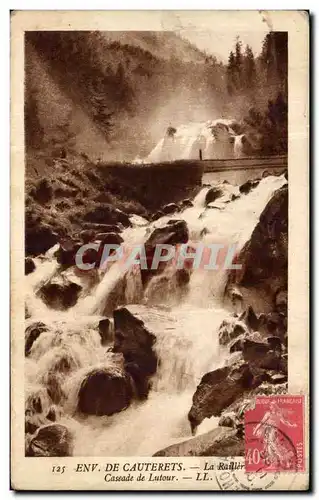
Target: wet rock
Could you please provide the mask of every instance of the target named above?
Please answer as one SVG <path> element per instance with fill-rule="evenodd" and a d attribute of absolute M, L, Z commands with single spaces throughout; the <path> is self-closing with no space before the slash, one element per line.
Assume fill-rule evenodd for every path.
<path fill-rule="evenodd" d="M 287 290 L 288 248 L 288 190 L 286 185 L 275 192 L 263 211 L 249 241 L 244 246 L 236 260 L 242 264 L 242 270 L 230 271 L 226 291 L 236 284 L 247 288 L 252 287 L 262 286 L 263 291 L 269 294 L 269 299 L 274 300 L 274 291 L 279 289 L 283 290 Z"/>
<path fill-rule="evenodd" d="M 25 433 L 33 434 L 41 427 L 50 423 L 48 419 L 42 414 L 37 414 L 29 415 L 27 414 L 25 418 Z"/>
<path fill-rule="evenodd" d="M 111 232 L 107 233 L 98 233 L 95 238 L 96 240 L 101 241 L 105 246 L 106 244 L 113 245 L 120 245 L 124 241 L 120 234 L 114 232 Z"/>
<path fill-rule="evenodd" d="M 218 425 L 224 427 L 236 428 L 238 421 L 237 417 L 234 411 L 229 413 L 224 413 L 221 417 L 219 421 Z"/>
<path fill-rule="evenodd" d="M 248 332 L 246 325 L 242 322 L 237 319 L 239 318 L 231 318 L 227 320 L 224 320 L 220 326 L 218 331 L 219 341 L 220 345 L 227 345 L 227 344 L 241 335 Z"/>
<path fill-rule="evenodd" d="M 137 363 L 133 362 L 126 362 L 125 365 L 125 370 L 131 377 L 134 382 L 135 389 L 137 393 L 138 398 L 142 400 L 147 398 L 150 388 L 150 383 L 148 377 L 146 377 L 144 372 Z"/>
<path fill-rule="evenodd" d="M 244 343 L 247 338 L 250 340 L 257 342 L 263 342 L 264 340 L 262 336 L 257 332 L 251 333 L 245 332 L 245 333 L 241 335 L 234 340 L 229 344 L 229 352 L 232 353 L 238 352 L 242 352 L 244 347 Z"/>
<path fill-rule="evenodd" d="M 82 241 L 77 241 L 70 239 L 66 239 L 60 240 L 60 244 L 59 247 L 55 253 L 56 258 L 58 263 L 66 268 L 72 266 L 76 265 L 75 258 L 76 254 L 82 245 Z"/>
<path fill-rule="evenodd" d="M 63 371 L 61 374 L 50 372 L 45 375 L 45 376 L 43 381 L 47 389 L 47 392 L 52 402 L 57 405 L 61 403 L 65 398 L 65 394 L 62 388 L 65 375 Z"/>
<path fill-rule="evenodd" d="M 165 328 L 168 322 L 166 314 L 156 308 L 150 308 L 140 305 L 138 306 L 131 305 L 121 308 L 114 311 L 114 327 L 115 331 L 114 352 L 122 353 L 126 363 L 135 363 L 139 368 L 145 379 L 152 375 L 156 372 L 157 364 L 157 359 L 156 354 L 153 348 L 157 335 L 160 329 Z"/>
<path fill-rule="evenodd" d="M 33 389 L 28 393 L 26 397 L 25 408 L 25 414 L 30 416 L 36 414 L 46 414 L 51 404 L 50 398 L 46 388 L 41 386 L 42 387 L 37 387 Z"/>
<path fill-rule="evenodd" d="M 48 328 L 44 323 L 40 322 L 35 322 L 28 326 L 25 331 L 25 356 L 29 355 L 33 344 L 41 334 L 42 333 L 48 331 Z"/>
<path fill-rule="evenodd" d="M 239 363 L 237 364 L 223 367 L 208 373 L 204 375 L 193 396 L 193 403 L 188 415 L 192 431 L 206 418 L 213 416 L 220 416 L 221 412 L 246 391 L 253 386 L 253 375 L 250 370 L 248 363 Z"/>
<path fill-rule="evenodd" d="M 205 204 L 206 206 L 211 203 L 215 201 L 224 195 L 224 191 L 222 188 L 218 187 L 212 187 L 207 191 L 205 199 Z"/>
<path fill-rule="evenodd" d="M 288 308 L 288 297 L 287 290 L 279 290 L 275 295 L 274 303 L 275 309 L 278 313 L 282 313 L 287 316 Z"/>
<path fill-rule="evenodd" d="M 251 190 L 258 186 L 259 182 L 259 180 L 248 180 L 248 181 L 241 185 L 239 188 L 240 193 L 244 194 L 248 194 Z"/>
<path fill-rule="evenodd" d="M 157 211 L 152 215 L 151 220 L 151 221 L 155 221 L 159 219 L 164 216 L 164 212 L 160 210 L 158 211 Z"/>
<path fill-rule="evenodd" d="M 237 351 L 235 352 L 231 352 L 229 356 L 227 358 L 225 362 L 225 365 L 228 366 L 234 365 L 238 363 L 243 361 L 242 354 L 242 352 L 241 351 Z"/>
<path fill-rule="evenodd" d="M 95 207 L 87 212 L 84 216 L 84 221 L 86 221 L 101 224 L 114 224 L 121 223 L 125 227 L 130 227 L 131 223 L 129 219 L 129 216 L 120 210 L 115 208 L 108 204 L 100 204 Z"/>
<path fill-rule="evenodd" d="M 161 211 L 162 211 L 164 215 L 168 215 L 173 214 L 179 211 L 179 207 L 177 204 L 173 203 L 170 203 L 162 207 Z"/>
<path fill-rule="evenodd" d="M 124 410 L 130 405 L 133 397 L 133 387 L 131 378 L 124 369 L 124 365 L 120 366 L 115 364 L 106 367 L 92 370 L 87 374 L 82 382 L 78 395 L 78 411 L 84 414 L 101 416 L 114 414 Z"/>
<path fill-rule="evenodd" d="M 31 314 L 29 309 L 26 303 L 25 308 L 25 319 L 27 319 L 31 318 Z"/>
<path fill-rule="evenodd" d="M 209 230 L 205 227 L 201 230 L 200 235 L 201 238 L 207 235 L 208 233 L 209 235 Z"/>
<path fill-rule="evenodd" d="M 31 273 L 35 270 L 36 267 L 34 262 L 32 258 L 28 257 L 25 260 L 25 275 L 27 275 Z"/>
<path fill-rule="evenodd" d="M 243 300 L 243 296 L 242 294 L 237 287 L 230 287 L 232 288 L 228 290 L 228 295 L 230 298 L 232 306 L 235 308 L 237 305 L 238 304 L 242 305 Z"/>
<path fill-rule="evenodd" d="M 208 209 L 219 210 L 224 210 L 224 204 L 219 204 L 215 202 L 211 202 L 213 203 L 209 203 L 207 206 Z"/>
<path fill-rule="evenodd" d="M 280 338 L 283 343 L 287 330 L 287 318 L 285 314 L 273 312 L 271 313 L 265 314 L 262 318 L 261 328 L 269 335 L 276 336 Z"/>
<path fill-rule="evenodd" d="M 90 230 L 96 232 L 105 232 L 107 233 L 112 232 L 117 232 L 117 233 L 121 232 L 123 228 L 119 226 L 121 225 L 116 224 L 112 224 L 94 223 L 87 223 L 87 222 L 83 224 L 85 230 Z"/>
<path fill-rule="evenodd" d="M 251 305 L 240 315 L 240 320 L 244 322 L 250 330 L 254 331 L 258 330 L 260 323 Z"/>
<path fill-rule="evenodd" d="M 46 418 L 51 421 L 54 422 L 57 420 L 61 417 L 61 411 L 54 405 L 52 405 L 49 409 L 48 414 L 47 412 Z"/>
<path fill-rule="evenodd" d="M 170 245 L 175 245 L 188 242 L 189 236 L 188 228 L 186 222 L 183 220 L 170 220 L 165 226 L 156 228 L 151 233 L 145 243 L 145 248 L 147 263 L 147 269 L 143 269 L 141 270 L 143 285 L 146 286 L 151 276 L 161 273 L 165 269 L 169 262 L 169 261 L 160 261 L 156 269 L 151 269 L 155 251 L 157 245 L 161 245 L 165 244 Z M 165 249 L 161 252 L 165 255 Z"/>
<path fill-rule="evenodd" d="M 230 200 L 230 201 L 234 201 L 240 198 L 240 195 L 237 195 L 233 193 L 232 195 L 231 193 Z"/>
<path fill-rule="evenodd" d="M 219 427 L 209 432 L 180 443 L 172 445 L 164 449 L 159 451 L 152 456 L 158 457 L 163 456 L 167 457 L 204 456 L 244 456 L 244 440 L 239 435 L 237 431 L 228 427 Z"/>
<path fill-rule="evenodd" d="M 174 245 L 183 243 L 187 243 L 189 238 L 189 234 L 186 222 L 183 220 L 171 220 L 165 226 L 161 227 L 155 228 L 145 243 L 145 248 L 155 249 L 155 246 L 159 244 L 169 244 Z"/>
<path fill-rule="evenodd" d="M 48 306 L 54 309 L 62 310 L 67 309 L 75 305 L 78 299 L 82 289 L 80 285 L 69 280 L 66 276 L 62 275 L 58 275 L 48 280 L 39 290 L 37 294 Z"/>
<path fill-rule="evenodd" d="M 28 221 L 26 221 L 25 232 L 25 251 L 27 255 L 38 255 L 44 253 L 52 247 L 58 242 L 59 237 L 57 233 L 48 225 L 44 223 L 38 223 L 34 225 L 28 224 Z"/>
<path fill-rule="evenodd" d="M 84 244 L 94 241 L 96 232 L 92 229 L 83 229 L 79 234 L 79 238 Z"/>
<path fill-rule="evenodd" d="M 274 373 L 268 375 L 267 381 L 271 384 L 282 384 L 287 382 L 288 380 L 288 375 L 283 373 L 278 373 L 274 372 Z"/>
<path fill-rule="evenodd" d="M 281 352 L 282 351 L 282 347 L 281 340 L 279 337 L 275 336 L 269 336 L 268 338 L 267 336 L 267 341 L 270 346 L 272 350 L 277 350 L 275 351 Z"/>
<path fill-rule="evenodd" d="M 98 330 L 99 328 L 99 333 L 101 337 L 101 344 L 104 346 L 110 343 L 113 339 L 113 326 L 111 320 L 107 318 L 104 318 L 99 321 Z"/>
<path fill-rule="evenodd" d="M 245 339 L 243 346 L 243 357 L 245 361 L 250 363 L 257 367 L 265 369 L 275 370 L 279 370 L 280 364 L 280 353 L 276 350 L 271 349 L 271 347 L 268 343 L 258 342 L 249 339 Z"/>
<path fill-rule="evenodd" d="M 61 457 L 72 456 L 73 448 L 73 436 L 70 430 L 64 425 L 53 423 L 40 428 L 31 440 L 26 453 L 27 456 L 40 457 Z"/>
<path fill-rule="evenodd" d="M 183 210 L 187 208 L 193 207 L 193 202 L 188 198 L 183 200 L 179 203 L 181 209 L 183 209 Z"/>

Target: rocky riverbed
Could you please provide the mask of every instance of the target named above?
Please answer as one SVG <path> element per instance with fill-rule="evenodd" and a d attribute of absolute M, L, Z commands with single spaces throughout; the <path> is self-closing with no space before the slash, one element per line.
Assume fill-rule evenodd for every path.
<path fill-rule="evenodd" d="M 27 226 L 26 291 L 26 320 L 25 343 L 26 369 L 26 454 L 32 456 L 104 455 L 185 456 L 243 455 L 243 416 L 257 394 L 278 394 L 286 391 L 288 374 L 287 331 L 288 189 L 286 176 L 255 178 L 241 187 L 225 183 L 204 186 L 195 198 L 164 206 L 156 212 L 138 215 L 100 204 L 86 211 L 82 221 L 73 226 L 72 234 L 59 235 L 47 224 L 48 239 L 44 234 L 43 224 Z M 187 264 L 180 270 L 170 262 L 164 262 L 155 270 L 137 267 L 125 270 L 116 262 L 84 272 L 75 267 L 75 256 L 80 246 L 91 242 L 112 243 L 129 246 L 144 243 L 148 259 L 153 257 L 157 243 L 179 246 L 186 243 L 192 251 L 199 244 L 238 244 L 234 262 L 242 264 L 241 269 L 227 270 L 194 269 Z M 86 263 L 101 259 L 101 254 L 87 252 Z"/>

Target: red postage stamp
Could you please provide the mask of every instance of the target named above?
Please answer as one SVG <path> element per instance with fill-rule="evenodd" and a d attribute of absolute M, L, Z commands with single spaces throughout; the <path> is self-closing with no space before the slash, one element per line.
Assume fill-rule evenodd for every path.
<path fill-rule="evenodd" d="M 279 396 L 260 396 L 256 397 L 256 401 L 255 408 L 245 412 L 245 466 L 246 472 L 260 472 L 264 471 L 275 472 L 287 472 L 292 471 L 299 472 L 303 472 L 305 468 L 304 431 L 304 396 L 295 396 L 281 395 Z"/>

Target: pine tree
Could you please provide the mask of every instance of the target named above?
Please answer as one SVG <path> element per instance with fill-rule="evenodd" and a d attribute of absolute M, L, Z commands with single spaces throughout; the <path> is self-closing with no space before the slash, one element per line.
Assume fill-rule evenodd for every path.
<path fill-rule="evenodd" d="M 227 70 L 227 90 L 229 94 L 229 95 L 233 95 L 235 93 L 236 89 L 236 71 L 235 56 L 232 50 L 229 55 Z"/>
<path fill-rule="evenodd" d="M 245 83 L 247 88 L 252 89 L 255 87 L 256 81 L 256 66 L 254 56 L 252 49 L 249 45 L 246 45 L 244 60 L 244 75 Z"/>
<path fill-rule="evenodd" d="M 241 90 L 244 86 L 243 78 L 243 62 L 242 47 L 242 43 L 239 38 L 239 37 L 236 38 L 235 53 L 235 64 L 236 84 L 236 88 L 237 90 Z"/>

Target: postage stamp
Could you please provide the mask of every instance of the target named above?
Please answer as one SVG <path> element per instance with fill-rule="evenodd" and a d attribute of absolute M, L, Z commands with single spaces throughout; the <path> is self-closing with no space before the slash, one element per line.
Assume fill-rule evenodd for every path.
<path fill-rule="evenodd" d="M 246 472 L 259 472 L 263 471 L 284 472 L 294 471 L 295 472 L 303 472 L 305 468 L 304 435 L 304 396 L 280 396 L 264 396 L 256 398 L 256 404 L 254 409 L 245 412 L 245 468 Z"/>

